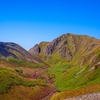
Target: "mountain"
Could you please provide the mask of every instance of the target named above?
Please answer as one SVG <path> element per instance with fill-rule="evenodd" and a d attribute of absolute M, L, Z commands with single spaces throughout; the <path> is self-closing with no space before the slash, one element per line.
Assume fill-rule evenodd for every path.
<path fill-rule="evenodd" d="M 100 40 L 93 37 L 88 36 L 84 35 L 80 35 L 68 33 L 66 34 L 64 34 L 50 42 L 42 42 L 39 44 L 37 44 L 29 50 L 30 53 L 38 57 L 50 65 L 49 69 L 48 70 L 49 77 L 54 85 L 55 85 L 56 89 L 58 92 L 54 94 L 52 98 L 49 100 L 65 100 L 65 98 L 70 97 L 77 96 L 83 94 L 88 94 L 94 92 L 99 92 L 100 86 L 100 46 Z"/>
<path fill-rule="evenodd" d="M 99 98 L 100 98 L 99 93 L 100 95 L 100 40 L 89 36 L 84 35 L 80 35 L 68 33 L 62 35 L 50 42 L 42 42 L 39 44 L 37 44 L 28 51 L 27 51 L 16 43 L 4 42 L 0 42 L 0 100 L 8 100 L 6 99 L 13 100 L 65 100 L 69 99 L 68 100 L 72 99 L 74 100 L 78 98 L 83 98 L 82 100 L 86 97 L 88 98 L 86 100 L 90 99 Z"/>
<path fill-rule="evenodd" d="M 7 42 L 0 42 L 0 100 L 34 100 L 40 100 L 50 94 L 53 90 L 51 85 L 46 82 L 50 81 L 48 80 L 48 76 L 45 72 L 47 69 L 47 64 L 45 63 L 40 59 L 32 55 L 27 51 L 19 45 L 15 43 Z"/>
<path fill-rule="evenodd" d="M 29 52 L 33 55 L 38 56 L 42 59 L 50 64 L 56 64 L 54 65 L 59 64 L 70 63 L 71 61 L 71 63 L 84 65 L 84 63 L 88 62 L 90 66 L 90 64 L 98 62 L 98 60 L 95 59 L 98 59 L 98 55 L 100 44 L 100 40 L 96 39 L 95 38 L 84 35 L 78 35 L 67 33 L 69 34 L 65 34 L 55 39 L 51 42 L 41 42 L 40 44 L 36 44 L 34 47 L 29 50 Z M 88 59 L 89 61 L 87 62 L 86 60 Z M 95 62 L 92 61 L 96 60 Z"/>
<path fill-rule="evenodd" d="M 34 56 L 33 56 L 27 51 L 19 45 L 15 43 L 7 42 L 0 42 L 0 56 L 3 58 L 8 59 L 6 58 L 12 57 L 16 59 L 22 60 L 30 62 L 33 62 L 39 64 L 41 60 L 38 58 Z"/>

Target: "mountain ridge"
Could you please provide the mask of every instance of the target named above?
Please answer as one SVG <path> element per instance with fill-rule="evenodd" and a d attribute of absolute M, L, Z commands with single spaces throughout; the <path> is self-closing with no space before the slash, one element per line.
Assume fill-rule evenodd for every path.
<path fill-rule="evenodd" d="M 99 74 L 100 68 L 100 40 L 86 35 L 81 35 L 71 34 L 67 33 L 69 34 L 64 34 L 62 35 L 50 42 L 41 42 L 41 43 L 36 45 L 29 50 L 29 52 L 33 55 L 37 56 L 50 65 L 48 72 L 50 76 L 50 79 L 53 80 L 55 86 L 60 93 L 54 94 L 50 100 L 64 100 L 68 97 L 79 96 L 77 95 L 92 93 L 90 92 L 95 92 L 99 91 L 99 89 L 97 90 L 96 84 L 100 89 L 100 84 L 99 80 L 100 80 Z M 89 89 L 87 89 L 90 85 L 90 91 L 87 90 Z M 96 88 L 94 88 L 95 86 Z M 74 94 L 75 93 L 77 94 Z"/>
<path fill-rule="evenodd" d="M 0 78 L 3 80 L 0 84 L 0 92 L 6 94 L 0 94 L 1 97 L 6 99 L 10 92 L 6 93 L 5 90 L 14 91 L 14 89 L 17 89 L 20 93 L 21 91 L 19 87 L 23 90 L 22 91 L 26 90 L 28 95 L 28 97 L 27 95 L 25 100 L 32 100 L 29 98 L 34 98 L 34 100 L 41 100 L 41 98 L 48 98 L 48 100 L 65 100 L 65 99 L 70 97 L 70 98 L 84 94 L 88 94 L 98 92 L 100 92 L 100 44 L 100 40 L 86 35 L 79 35 L 68 33 L 60 36 L 56 38 L 50 42 L 40 42 L 40 44 L 37 44 L 28 51 L 27 51 L 23 48 L 20 46 L 14 43 L 8 43 L 0 42 L 0 74 Z M 22 94 L 17 93 L 17 98 L 23 98 L 23 94 L 21 93 Z M 9 77 L 12 80 L 9 80 L 11 84 L 15 84 L 15 86 L 10 86 L 9 82 L 5 82 L 8 81 Z M 41 95 L 42 89 L 45 90 L 45 86 L 47 90 L 42 93 Z M 11 100 L 13 100 L 14 97 L 10 94 Z M 11 57 L 15 58 L 9 60 L 10 56 Z M 37 82 L 35 85 L 37 87 L 34 87 L 34 83 L 35 82 Z M 16 95 L 16 92 L 12 94 Z M 7 84 L 2 83 L 3 81 Z M 31 83 L 30 80 L 34 82 Z M 6 87 L 4 88 L 4 90 L 2 86 Z M 7 86 L 9 85 L 10 89 Z M 6 75 L 8 72 L 8 76 Z M 19 77 L 21 78 L 19 81 Z M 37 89 L 33 89 L 33 88 L 33 87 Z M 17 82 L 16 80 L 17 77 Z M 27 87 L 24 86 L 29 86 Z M 34 94 L 36 93 L 37 95 Z"/>
<path fill-rule="evenodd" d="M 70 61 L 74 59 L 74 57 L 72 57 L 77 55 L 77 53 L 82 53 L 80 54 L 84 53 L 84 54 L 89 51 L 92 52 L 92 48 L 93 49 L 94 49 L 100 45 L 100 40 L 99 40 L 95 38 L 84 35 L 78 35 L 72 34 L 66 33 L 68 34 L 64 34 L 50 42 L 41 42 L 41 43 L 36 45 L 29 50 L 29 52 L 33 55 L 40 56 L 41 59 L 42 57 L 42 59 L 47 61 L 47 63 L 49 58 L 49 61 L 51 56 L 51 59 L 54 58 L 55 55 L 55 60 L 59 60 L 64 59 L 62 62 L 65 60 L 68 61 Z M 89 50 L 90 48 L 91 50 Z M 80 56 L 82 56 L 81 54 Z"/>
<path fill-rule="evenodd" d="M 11 42 L 0 42 L 0 56 L 3 58 L 7 59 L 11 57 L 15 58 L 16 59 L 23 60 L 29 62 L 33 62 L 39 64 L 39 59 L 41 62 L 41 60 L 34 56 L 33 56 L 27 51 L 22 47 L 19 45 L 15 43 Z"/>

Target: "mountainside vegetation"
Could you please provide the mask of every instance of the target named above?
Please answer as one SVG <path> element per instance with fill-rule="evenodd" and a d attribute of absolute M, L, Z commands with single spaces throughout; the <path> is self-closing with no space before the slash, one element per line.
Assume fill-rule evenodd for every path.
<path fill-rule="evenodd" d="M 13 100 L 64 100 L 67 98 L 73 97 L 85 94 L 100 92 L 100 40 L 95 38 L 84 35 L 77 35 L 69 33 L 66 33 L 50 42 L 42 42 L 39 44 L 37 44 L 32 48 L 28 51 L 27 51 L 20 46 L 14 43 L 8 43 L 0 42 L 0 100 L 8 100 L 6 99 Z"/>
<path fill-rule="evenodd" d="M 99 73 L 100 69 L 100 40 L 99 40 L 95 38 L 84 35 L 78 35 L 67 33 L 69 34 L 65 34 L 55 39 L 51 42 L 41 42 L 41 43 L 36 45 L 28 51 L 32 54 L 39 57 L 51 66 L 49 67 L 48 71 L 49 76 L 50 75 L 51 80 L 53 80 L 54 84 L 59 92 L 58 92 L 56 96 L 54 95 L 51 100 L 58 100 L 62 98 L 65 99 L 65 98 L 74 96 L 87 93 L 96 92 L 100 90 L 99 88 L 100 82 L 100 77 Z M 91 89 L 91 91 L 86 91 L 89 86 Z M 95 89 L 95 85 L 99 87 L 98 88 L 96 87 Z M 78 93 L 75 92 L 78 91 Z M 71 95 L 68 95 L 69 94 Z"/>

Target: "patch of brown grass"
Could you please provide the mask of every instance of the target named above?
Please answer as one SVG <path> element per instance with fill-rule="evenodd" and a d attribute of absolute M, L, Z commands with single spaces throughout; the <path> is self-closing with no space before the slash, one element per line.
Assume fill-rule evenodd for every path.
<path fill-rule="evenodd" d="M 39 86 L 32 87 L 28 87 L 20 85 L 21 86 L 13 86 L 8 90 L 6 94 L 0 94 L 0 100 L 40 100 L 46 96 L 51 92 L 51 88 L 47 87 Z"/>

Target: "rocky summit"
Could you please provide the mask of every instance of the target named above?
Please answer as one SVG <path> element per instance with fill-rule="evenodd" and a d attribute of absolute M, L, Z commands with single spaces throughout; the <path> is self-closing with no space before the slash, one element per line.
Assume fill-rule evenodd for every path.
<path fill-rule="evenodd" d="M 69 33 L 65 34 L 63 34 L 63 35 L 57 38 L 50 42 L 41 42 L 40 44 L 36 44 L 34 47 L 29 50 L 29 52 L 33 55 L 35 55 L 39 57 L 43 60 L 47 62 L 51 62 L 52 60 L 52 64 L 56 64 L 60 62 L 61 63 L 68 63 L 69 61 L 72 62 L 73 60 L 73 63 L 77 63 L 77 62 L 81 64 L 82 65 L 87 62 L 87 58 L 90 62 L 89 62 L 90 64 L 88 65 L 91 65 L 91 63 L 95 63 L 94 60 L 98 59 L 96 52 L 96 51 L 99 52 L 100 42 L 100 40 L 99 40 L 95 38 L 84 35 L 77 35 Z M 77 61 L 75 61 L 75 60 L 77 56 Z M 93 56 L 96 55 L 94 56 L 96 57 L 93 57 L 92 56 Z M 91 59 L 91 57 L 92 57 L 93 58 Z M 92 53 L 96 53 L 94 54 Z"/>

